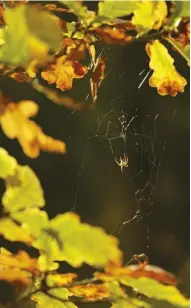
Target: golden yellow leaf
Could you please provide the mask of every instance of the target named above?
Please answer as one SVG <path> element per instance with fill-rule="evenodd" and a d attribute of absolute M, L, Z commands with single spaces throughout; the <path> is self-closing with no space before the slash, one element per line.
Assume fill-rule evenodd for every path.
<path fill-rule="evenodd" d="M 19 269 L 13 269 L 5 268 L 1 268 L 0 271 L 0 280 L 2 280 L 11 283 L 17 287 L 17 288 L 22 287 L 28 285 L 32 282 L 30 278 L 27 273 Z"/>
<path fill-rule="evenodd" d="M 31 244 L 32 240 L 33 240 L 31 236 L 30 236 L 19 226 L 15 223 L 9 218 L 4 218 L 0 219 L 0 234 L 4 236 L 7 240 L 14 241 L 21 241 L 27 244 Z"/>
<path fill-rule="evenodd" d="M 25 154 L 31 158 L 35 158 L 39 156 L 41 150 L 51 152 L 64 153 L 66 150 L 65 143 L 61 141 L 53 139 L 53 138 L 48 136 L 44 134 L 42 130 L 36 123 L 29 119 L 29 117 L 35 116 L 38 111 L 38 106 L 35 102 L 31 101 L 21 101 L 20 103 L 16 104 L 12 102 L 8 103 L 5 108 L 4 113 L 0 117 L 0 123 L 3 131 L 8 138 L 13 139 L 17 138 Z"/>
<path fill-rule="evenodd" d="M 177 72 L 175 67 L 173 64 L 174 60 L 169 54 L 167 49 L 159 40 L 155 40 L 155 41 L 151 43 L 147 43 L 146 47 L 146 51 L 150 58 L 151 59 L 149 65 L 152 70 L 154 70 L 153 74 L 149 80 L 149 85 L 152 87 L 156 87 L 159 94 L 163 96 L 166 95 L 176 96 L 180 91 L 180 93 L 184 92 L 184 88 L 187 83 L 186 79 Z"/>
<path fill-rule="evenodd" d="M 16 255 L 9 255 L 2 253 L 0 253 L 0 266 L 12 268 L 22 269 L 26 270 L 30 272 L 34 272 L 38 271 L 38 260 L 29 256 L 27 252 L 23 251 L 19 251 Z"/>
<path fill-rule="evenodd" d="M 167 15 L 167 6 L 165 1 L 137 1 L 137 7 L 134 12 L 134 16 L 132 20 L 133 24 L 136 25 L 137 29 L 141 31 L 141 30 L 148 29 L 146 30 L 154 29 L 156 30 L 160 28 L 164 21 Z"/>
<path fill-rule="evenodd" d="M 50 84 L 54 84 L 55 83 L 57 88 L 61 89 L 62 91 L 69 90 L 72 88 L 73 80 L 74 78 L 79 79 L 83 78 L 87 72 L 88 71 L 86 67 L 85 67 L 77 61 L 73 61 L 67 60 L 67 56 L 60 56 L 62 57 L 58 57 L 56 63 L 49 65 L 48 68 L 41 73 L 41 77 L 45 80 Z"/>
<path fill-rule="evenodd" d="M 74 281 L 77 277 L 78 276 L 74 273 L 68 273 L 66 274 L 51 274 L 47 275 L 46 280 L 46 284 L 50 287 L 56 286 L 58 287 L 65 286 L 69 285 L 74 282 Z"/>
<path fill-rule="evenodd" d="M 78 297 L 82 297 L 87 300 L 89 301 L 93 301 L 97 300 L 98 301 L 103 299 L 109 297 L 110 293 L 106 285 L 104 284 L 89 284 L 87 285 L 79 285 L 73 286 L 68 288 L 74 296 Z"/>

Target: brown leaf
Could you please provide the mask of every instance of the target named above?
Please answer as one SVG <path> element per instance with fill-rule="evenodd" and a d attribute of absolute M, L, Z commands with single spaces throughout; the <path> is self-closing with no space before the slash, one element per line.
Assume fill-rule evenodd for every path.
<path fill-rule="evenodd" d="M 15 72 L 10 75 L 10 77 L 14 79 L 18 82 L 29 82 L 31 79 L 27 73 L 26 72 L 22 72 L 22 71 L 20 72 Z"/>
<path fill-rule="evenodd" d="M 54 139 L 44 134 L 42 130 L 36 123 L 28 118 L 34 116 L 38 113 L 38 106 L 35 102 L 31 101 L 22 101 L 17 104 L 12 102 L 7 104 L 5 107 L 4 113 L 0 116 L 0 121 L 2 129 L 5 134 L 8 138 L 13 139 L 17 138 L 25 154 L 31 158 L 37 158 L 40 154 L 40 150 L 51 152 L 65 153 L 66 149 L 64 142 Z"/>
<path fill-rule="evenodd" d="M 97 28 L 94 30 L 96 34 L 98 34 L 103 40 L 106 44 L 121 44 L 123 45 L 131 42 L 133 38 L 132 36 L 126 34 L 124 30 L 125 29 L 120 29 L 108 27 L 103 27 L 105 28 Z"/>
<path fill-rule="evenodd" d="M 4 18 L 3 14 L 4 16 L 4 8 L 2 4 L 0 4 L 0 25 L 4 25 L 5 23 Z"/>
<path fill-rule="evenodd" d="M 66 56 L 62 56 L 62 57 L 57 58 L 56 63 L 54 64 L 49 65 L 48 68 L 41 73 L 41 77 L 45 80 L 50 84 L 56 84 L 56 87 L 63 91 L 72 89 L 73 81 L 74 78 L 79 79 L 83 78 L 87 72 L 88 71 L 86 67 L 85 67 L 77 61 L 74 61 L 66 60 Z"/>
<path fill-rule="evenodd" d="M 16 255 L 9 255 L 1 253 L 0 254 L 0 266 L 12 268 L 22 269 L 26 270 L 30 272 L 34 272 L 38 271 L 38 260 L 29 256 L 27 252 L 23 251 L 19 251 Z"/>
<path fill-rule="evenodd" d="M 105 76 L 105 70 L 106 66 L 105 61 L 105 57 L 101 56 L 99 57 L 98 57 L 93 69 L 92 74 L 91 72 L 90 84 L 93 101 L 95 104 L 95 102 L 97 98 L 98 90 Z"/>
<path fill-rule="evenodd" d="M 106 285 L 102 284 L 89 284 L 87 285 L 79 285 L 73 286 L 68 288 L 72 293 L 74 296 L 79 297 L 83 297 L 85 300 L 90 301 L 98 301 L 108 297 L 110 293 Z"/>
<path fill-rule="evenodd" d="M 158 281 L 164 284 L 171 285 L 176 285 L 177 283 L 176 277 L 172 274 L 158 267 L 150 265 L 144 265 L 146 266 L 138 265 L 130 265 L 132 266 L 123 267 L 119 267 L 111 266 L 107 268 L 106 269 L 106 273 L 95 273 L 95 277 L 102 280 L 107 281 L 111 280 L 115 278 L 118 279 L 131 277 L 134 278 L 147 277 Z"/>

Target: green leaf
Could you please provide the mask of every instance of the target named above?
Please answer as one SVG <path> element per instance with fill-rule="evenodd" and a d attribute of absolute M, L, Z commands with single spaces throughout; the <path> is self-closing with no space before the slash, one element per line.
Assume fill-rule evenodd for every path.
<path fill-rule="evenodd" d="M 183 296 L 178 289 L 174 286 L 172 286 L 164 285 L 157 281 L 149 278 L 141 277 L 137 279 L 128 277 L 130 278 L 119 278 L 119 281 L 123 284 L 134 289 L 138 292 L 150 298 L 153 298 L 159 300 L 163 300 L 167 301 L 172 304 L 176 305 L 180 307 L 190 307 L 190 301 Z"/>
<path fill-rule="evenodd" d="M 111 19 L 115 19 L 114 18 L 128 15 L 132 14 L 137 7 L 137 1 L 112 1 L 106 0 L 103 2 L 99 2 L 98 9 L 98 14 L 99 16 L 103 16 Z"/>
<path fill-rule="evenodd" d="M 42 292 L 38 292 L 34 294 L 33 293 L 32 297 L 31 297 L 33 301 L 37 302 L 37 307 L 40 308 L 45 308 L 43 307 L 50 308 L 75 308 L 78 306 L 74 305 L 70 300 L 69 302 L 68 298 L 66 294 L 66 300 L 64 301 L 59 301 L 59 300 L 52 297 Z"/>
<path fill-rule="evenodd" d="M 190 15 L 190 1 L 173 1 L 173 5 L 171 9 L 171 15 L 168 20 L 166 27 L 167 27 L 167 30 L 172 30 L 178 27 L 179 24 L 182 18 L 191 16 Z"/>
<path fill-rule="evenodd" d="M 66 6 L 78 17 L 79 21 L 80 21 L 86 25 L 90 24 L 93 19 L 94 19 L 95 15 L 92 11 L 91 14 L 87 9 L 87 7 L 83 5 L 82 4 L 80 1 L 66 1 L 62 0 L 59 2 Z"/>
<path fill-rule="evenodd" d="M 15 173 L 17 166 L 17 162 L 15 158 L 9 155 L 7 151 L 5 149 L 1 148 L 0 149 L 0 166 L 1 164 L 0 171 L 0 176 L 2 179 L 6 179 L 9 176 L 13 175 Z"/>
<path fill-rule="evenodd" d="M 176 49 L 187 62 L 188 66 L 190 66 L 190 44 L 188 44 L 184 46 L 179 42 L 171 37 L 165 37 L 166 40 Z"/>
<path fill-rule="evenodd" d="M 3 196 L 2 201 L 3 207 L 4 205 L 5 210 L 11 213 L 27 208 L 34 207 L 43 207 L 45 204 L 43 193 L 40 183 L 34 172 L 27 166 L 18 166 L 15 175 L 11 176 L 6 179 L 6 191 Z"/>
<path fill-rule="evenodd" d="M 62 300 L 68 300 L 68 297 L 73 295 L 67 288 L 61 287 L 63 288 L 51 288 L 48 292 L 49 294 L 54 296 Z"/>
<path fill-rule="evenodd" d="M 5 238 L 10 241 L 19 241 L 24 242 L 28 244 L 31 244 L 32 240 L 31 236 L 26 233 L 23 229 L 9 218 L 4 218 L 0 219 L 0 234 L 4 236 L 4 238 Z"/>
<path fill-rule="evenodd" d="M 117 239 L 106 234 L 104 230 L 98 227 L 94 227 L 87 224 L 81 223 L 78 216 L 72 213 L 64 213 L 66 214 L 59 215 L 50 221 L 48 227 L 43 229 L 40 236 L 36 242 L 36 248 L 44 250 L 45 254 L 44 258 L 48 258 L 48 260 L 65 261 L 75 267 L 79 267 L 84 263 L 97 267 L 102 267 L 106 265 L 109 260 L 118 261 L 121 257 L 121 253 L 119 249 Z"/>
<path fill-rule="evenodd" d="M 55 20 L 53 16 L 49 12 L 42 11 L 33 6 L 27 5 L 20 5 L 12 9 L 7 9 L 4 16 L 6 21 L 7 26 L 5 27 L 3 36 L 5 42 L 0 49 L 0 60 L 6 63 L 16 65 L 23 65 L 28 62 L 34 58 L 42 58 L 46 56 L 49 50 L 56 50 L 59 46 L 61 42 L 61 31 L 57 25 Z"/>

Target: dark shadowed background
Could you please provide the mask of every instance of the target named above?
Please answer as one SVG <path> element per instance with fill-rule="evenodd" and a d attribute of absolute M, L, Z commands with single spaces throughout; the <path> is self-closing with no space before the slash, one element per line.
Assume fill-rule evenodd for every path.
<path fill-rule="evenodd" d="M 124 259 L 127 263 L 134 253 L 147 253 L 150 262 L 178 275 L 183 292 L 188 295 L 189 289 L 189 117 L 189 71 L 185 61 L 176 52 L 171 51 L 178 71 L 188 80 L 188 84 L 183 94 L 179 94 L 174 98 L 168 96 L 162 97 L 156 91 L 148 86 L 148 77 L 142 86 L 138 88 L 141 82 L 148 71 L 149 60 L 144 49 L 144 44 L 140 43 L 129 46 L 98 46 L 99 51 L 104 50 L 107 60 L 107 73 L 99 92 L 95 110 L 72 112 L 56 105 L 37 92 L 29 84 L 18 84 L 13 80 L 4 78 L 0 82 L 0 88 L 4 94 L 16 101 L 27 99 L 34 100 L 39 104 L 40 110 L 35 120 L 42 128 L 46 134 L 65 141 L 67 145 L 67 154 L 61 155 L 46 153 L 42 153 L 38 159 L 30 159 L 24 155 L 20 146 L 17 141 L 8 140 L 1 132 L 0 139 L 1 145 L 22 164 L 27 164 L 34 170 L 39 178 L 44 189 L 47 205 L 46 209 L 51 217 L 57 214 L 72 210 L 76 211 L 81 217 L 82 221 L 95 225 L 102 226 L 107 232 L 117 236 L 121 242 L 120 246 L 124 253 Z M 75 80 L 72 91 L 68 93 L 78 100 L 84 100 L 90 92 L 88 76 L 82 80 Z M 122 172 L 115 160 L 126 153 L 129 160 L 129 166 Z M 91 268 L 84 266 L 78 272 L 84 278 L 91 275 Z M 2 240 L 1 243 L 13 248 L 13 246 Z M 120 138 L 120 132 L 124 132 L 125 138 Z M 21 246 L 16 244 L 13 249 L 18 250 Z M 63 270 L 72 268 L 63 265 Z M 134 120 L 126 127 L 134 115 Z M 1 192 L 5 189 L 1 183 Z M 126 129 L 122 131 L 123 124 Z"/>

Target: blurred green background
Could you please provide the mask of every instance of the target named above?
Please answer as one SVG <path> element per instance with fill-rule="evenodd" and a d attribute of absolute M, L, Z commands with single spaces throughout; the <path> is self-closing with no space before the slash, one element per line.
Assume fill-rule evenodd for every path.
<path fill-rule="evenodd" d="M 41 107 L 35 120 L 42 128 L 46 134 L 65 141 L 67 145 L 67 154 L 61 155 L 46 153 L 42 153 L 38 159 L 30 159 L 24 155 L 20 146 L 17 141 L 8 140 L 1 132 L 0 139 L 1 145 L 22 164 L 27 164 L 35 171 L 41 182 L 44 189 L 48 212 L 51 218 L 59 213 L 72 210 L 76 211 L 81 217 L 82 221 L 95 225 L 101 226 L 108 232 L 118 237 L 120 241 L 120 246 L 124 253 L 124 259 L 127 263 L 134 253 L 146 253 L 150 262 L 178 275 L 182 291 L 187 295 L 189 291 L 189 70 L 184 60 L 175 51 L 169 50 L 174 59 L 177 69 L 188 81 L 185 92 L 174 98 L 168 96 L 162 97 L 156 91 L 148 86 L 148 77 L 142 86 L 138 88 L 148 70 L 149 59 L 146 54 L 144 43 L 127 46 L 98 46 L 98 52 L 103 51 L 107 59 L 107 73 L 99 91 L 95 110 L 72 112 L 56 105 L 37 92 L 28 84 L 21 84 L 6 78 L 0 79 L 0 88 L 4 94 L 16 101 L 28 99 L 36 101 Z M 81 80 L 75 80 L 73 90 L 62 95 L 70 95 L 80 101 L 84 100 L 90 92 L 89 75 Z M 125 154 L 129 157 L 129 166 L 122 172 L 114 160 Z M 136 117 L 125 131 L 126 145 L 120 135 L 122 131 L 121 121 L 125 120 L 127 125 L 134 115 Z M 86 266 L 76 271 L 83 277 L 88 277 L 91 273 L 92 269 Z M 1 244 L 13 249 L 13 245 L 1 239 Z M 113 154 L 108 139 L 113 136 L 118 136 L 112 142 Z M 110 112 L 102 121 L 98 131 L 100 117 Z M 17 250 L 22 246 L 16 243 L 13 250 Z M 63 265 L 63 270 L 71 269 L 68 265 Z M 2 181 L 0 188 L 2 194 L 4 189 Z M 110 128 L 106 136 L 109 121 Z M 144 192 L 136 192 L 144 188 Z M 123 222 L 131 221 L 123 225 Z M 139 215 L 132 219 L 137 214 Z"/>

